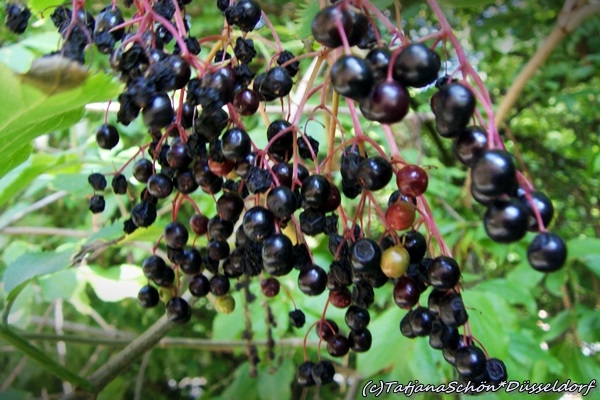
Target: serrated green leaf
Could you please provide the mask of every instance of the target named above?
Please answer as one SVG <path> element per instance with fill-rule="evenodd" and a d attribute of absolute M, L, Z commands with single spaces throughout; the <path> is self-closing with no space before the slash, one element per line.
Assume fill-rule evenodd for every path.
<path fill-rule="evenodd" d="M 0 165 L 0 178 L 24 161 L 31 151 L 30 142 L 38 136 L 57 130 L 67 128 L 79 121 L 84 113 L 84 106 L 88 103 L 107 100 L 115 96 L 121 85 L 108 75 L 102 74 L 95 74 L 90 76 L 78 87 L 55 94 L 49 95 L 39 90 L 35 87 L 25 83 L 5 65 L 0 64 L 0 85 L 5 93 L 10 93 L 10 95 L 0 96 L 0 157 L 3 161 Z"/>
<path fill-rule="evenodd" d="M 300 39 L 306 38 L 312 35 L 311 27 L 314 16 L 319 12 L 320 8 L 320 3 L 313 1 L 306 1 L 306 2 L 298 6 L 296 14 L 297 34 Z"/>
<path fill-rule="evenodd" d="M 53 273 L 59 271 L 68 267 L 70 262 L 71 255 L 71 251 L 62 251 L 64 252 L 26 253 L 8 265 L 4 273 L 3 283 L 7 296 L 11 296 L 12 291 L 17 289 L 22 284 L 36 277 Z"/>

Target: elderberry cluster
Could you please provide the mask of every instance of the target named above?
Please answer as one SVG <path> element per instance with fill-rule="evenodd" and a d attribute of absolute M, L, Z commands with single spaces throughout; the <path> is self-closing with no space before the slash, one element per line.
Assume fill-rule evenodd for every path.
<path fill-rule="evenodd" d="M 155 307 L 163 299 L 169 319 L 180 324 L 191 320 L 192 308 L 182 296 L 180 285 L 184 281 L 193 297 L 211 296 L 218 312 L 230 313 L 236 305 L 230 291 L 247 286 L 249 280 L 258 276 L 262 294 L 268 298 L 279 295 L 282 287 L 278 278 L 297 273 L 297 288 L 308 297 L 328 292 L 328 304 L 345 310 L 346 333 L 324 313 L 314 326 L 319 338 L 327 343 L 327 352 L 333 357 L 369 350 L 372 344 L 369 307 L 374 303 L 374 288 L 392 285 L 391 296 L 398 307 L 407 311 L 400 323 L 400 334 L 410 338 L 428 336 L 431 347 L 442 350 L 444 359 L 454 366 L 462 381 L 498 383 L 508 378 L 503 362 L 488 355 L 466 327 L 461 335 L 458 329 L 469 323 L 460 290 L 461 269 L 443 245 L 439 255 L 432 250 L 432 222 L 424 196 L 428 186 L 427 169 L 400 160 L 363 134 L 355 112 L 355 137 L 327 156 L 339 162 L 339 174 L 318 162 L 321 138 L 308 136 L 291 117 L 269 120 L 265 134 L 268 144 L 259 149 L 245 127 L 242 117 L 254 116 L 268 102 L 287 98 L 301 69 L 297 56 L 279 47 L 264 71 L 252 66 L 258 55 L 250 34 L 266 19 L 257 0 L 216 1 L 226 24 L 220 47 L 215 46 L 205 61 L 200 58 L 200 41 L 189 34 L 189 23 L 183 17 L 187 0 L 155 0 L 136 3 L 137 16 L 127 22 L 115 4 L 103 9 L 95 19 L 75 1 L 72 8 L 57 6 L 50 17 L 62 36 L 62 47 L 56 54 L 83 64 L 87 46 L 93 43 L 102 54 L 108 55 L 113 72 L 126 84 L 118 99 L 117 123 L 127 126 L 140 115 L 150 137 L 137 154 L 112 175 L 111 187 L 116 194 L 131 194 L 133 179 L 144 186 L 123 227 L 126 234 L 151 226 L 157 219 L 159 204 L 172 197 L 173 215 L 154 248 L 164 244 L 166 258 L 153 252 L 140 265 L 148 282 L 137 294 L 141 307 Z M 535 191 L 516 169 L 512 156 L 481 127 L 471 125 L 477 98 L 467 82 L 440 75 L 441 57 L 424 43 L 406 41 L 401 45 L 384 45 L 372 14 L 374 5 L 367 1 L 341 0 L 318 11 L 312 22 L 312 35 L 322 47 L 313 57 L 333 57 L 322 90 L 334 89 L 337 101 L 344 100 L 352 112 L 356 101 L 363 118 L 382 124 L 399 123 L 409 112 L 409 88 L 438 87 L 431 100 L 437 133 L 452 140 L 457 159 L 471 169 L 471 191 L 474 199 L 487 207 L 483 223 L 490 238 L 503 244 L 519 240 L 529 231 L 539 232 L 527 250 L 530 264 L 537 270 L 551 272 L 564 265 L 567 250 L 561 238 L 544 230 L 553 218 L 553 204 L 543 193 Z M 331 361 L 322 359 L 317 364 L 307 359 L 297 368 L 297 384 L 307 386 L 331 383 L 336 369 Z M 88 207 L 94 214 L 105 210 L 106 175 L 95 173 L 87 178 L 94 191 Z M 304 237 L 325 235 L 333 261 L 328 265 L 317 265 Z M 95 131 L 98 147 L 109 150 L 120 144 L 118 128 L 106 122 Z M 23 32 L 30 14 L 27 9 L 11 3 L 7 7 L 7 24 L 14 32 Z M 192 197 L 195 192 L 215 199 L 216 214 L 204 215 Z M 307 323 L 303 311 L 295 308 L 288 313 L 291 325 L 299 329 Z M 391 186 L 395 189 L 383 209 L 373 194 Z M 183 223 L 179 208 L 187 201 L 197 210 Z M 342 208 L 342 197 L 359 200 L 352 216 Z M 367 204 L 379 213 L 380 224 L 373 227 L 363 222 L 371 217 Z M 132 181 L 121 173 L 129 163 L 133 163 Z M 417 218 L 426 225 L 428 236 L 418 230 Z M 427 308 L 418 301 L 429 290 Z M 252 363 L 257 363 L 256 349 L 249 351 Z M 205 237 L 206 245 L 196 244 Z"/>

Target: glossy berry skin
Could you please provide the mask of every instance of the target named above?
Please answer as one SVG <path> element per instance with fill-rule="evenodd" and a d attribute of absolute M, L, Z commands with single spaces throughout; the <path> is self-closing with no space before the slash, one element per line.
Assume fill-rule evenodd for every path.
<path fill-rule="evenodd" d="M 320 338 L 327 341 L 333 337 L 339 332 L 339 328 L 337 324 L 333 320 L 327 319 L 325 320 L 320 320 L 316 322 L 315 328 L 315 332 L 318 336 Z"/>
<path fill-rule="evenodd" d="M 270 297 L 268 298 L 274 297 L 279 293 L 280 289 L 280 284 L 278 280 L 274 278 L 269 278 L 265 279 L 260 282 L 261 290 L 261 291 L 265 297 Z"/>
<path fill-rule="evenodd" d="M 380 82 L 386 78 L 388 70 L 389 63 L 391 58 L 391 53 L 388 48 L 383 47 L 381 48 L 375 48 L 369 51 L 365 58 L 365 60 L 370 68 L 372 73 L 373 79 L 376 82 Z"/>
<path fill-rule="evenodd" d="M 330 289 L 328 298 L 330 303 L 337 308 L 344 308 L 348 307 L 351 303 L 352 299 L 350 290 L 346 287 L 339 287 L 337 288 Z"/>
<path fill-rule="evenodd" d="M 310 265 L 303 268 L 300 272 L 298 278 L 298 288 L 305 294 L 311 296 L 315 296 L 319 295 L 325 291 L 327 283 L 327 275 L 325 271 L 320 267 L 316 265 Z"/>
<path fill-rule="evenodd" d="M 399 200 L 389 206 L 385 214 L 385 219 L 388 226 L 393 229 L 398 230 L 404 230 L 410 228 L 414 222 L 416 217 L 416 207 L 411 203 L 407 201 Z"/>
<path fill-rule="evenodd" d="M 332 382 L 335 374 L 335 369 L 333 365 L 330 361 L 326 360 L 322 360 L 313 366 L 311 373 L 314 380 L 317 385 L 324 385 L 328 384 Z"/>
<path fill-rule="evenodd" d="M 361 238 L 354 242 L 351 248 L 351 264 L 353 269 L 360 272 L 365 272 L 372 271 L 380 267 L 382 254 L 379 244 L 370 238 Z"/>
<path fill-rule="evenodd" d="M 527 210 L 521 201 L 516 199 L 507 201 L 496 201 L 488 207 L 484 216 L 484 227 L 488 236 L 493 240 L 500 243 L 509 243 L 517 241 L 524 237 L 527 232 L 528 226 L 528 215 Z"/>
<path fill-rule="evenodd" d="M 229 221 L 233 223 L 237 222 L 244 208 L 244 202 L 241 196 L 236 193 L 228 192 L 224 192 L 221 196 L 217 201 L 216 207 L 217 209 L 217 215 L 224 220 Z"/>
<path fill-rule="evenodd" d="M 486 358 L 484 353 L 480 348 L 470 345 L 457 350 L 455 358 L 457 372 L 463 376 L 468 377 L 475 377 L 485 372 L 486 366 Z"/>
<path fill-rule="evenodd" d="M 189 234 L 187 228 L 181 222 L 173 221 L 166 226 L 164 232 L 164 236 L 166 244 L 170 247 L 176 249 L 183 249 L 185 246 L 189 237 Z"/>
<path fill-rule="evenodd" d="M 420 292 L 418 284 L 412 279 L 406 276 L 401 276 L 396 282 L 394 287 L 393 296 L 395 302 L 397 306 L 403 309 L 410 309 L 416 305 L 418 301 L 420 296 Z"/>
<path fill-rule="evenodd" d="M 155 197 L 160 199 L 168 197 L 172 193 L 173 189 L 173 185 L 172 181 L 169 177 L 162 173 L 158 173 L 151 176 L 148 180 L 147 185 L 148 193 Z"/>
<path fill-rule="evenodd" d="M 173 297 L 167 302 L 166 309 L 167 313 L 167 317 L 172 321 L 181 324 L 185 323 L 189 321 L 191 317 L 191 308 L 188 302 L 184 299 L 180 297 Z"/>
<path fill-rule="evenodd" d="M 204 274 L 194 275 L 190 281 L 189 285 L 189 289 L 191 294 L 196 297 L 203 297 L 207 295 L 210 291 L 210 283 L 208 278 Z"/>
<path fill-rule="evenodd" d="M 333 6 L 328 6 L 319 11 L 315 16 L 312 22 L 311 29 L 313 36 L 318 43 L 331 48 L 335 48 L 341 45 L 342 41 L 336 22 L 339 18 L 346 36 L 349 36 L 352 30 L 352 21 L 351 16 L 346 10 L 341 7 Z"/>
<path fill-rule="evenodd" d="M 323 206 L 329 198 L 331 191 L 331 185 L 324 175 L 314 174 L 306 178 L 302 183 L 301 194 L 303 199 L 307 206 L 317 208 Z"/>
<path fill-rule="evenodd" d="M 547 273 L 559 270 L 565 263 L 567 256 L 567 248 L 561 237 L 555 234 L 548 232 L 544 232 L 537 235 L 528 247 L 527 254 L 528 260 L 531 266 L 538 271 Z"/>
<path fill-rule="evenodd" d="M 232 128 L 225 132 L 222 137 L 222 148 L 223 156 L 227 159 L 234 162 L 243 161 L 250 152 L 251 150 L 251 140 L 247 132 L 238 128 Z"/>
<path fill-rule="evenodd" d="M 425 237 L 419 232 L 415 230 L 410 230 L 412 231 L 407 232 L 401 236 L 400 241 L 409 253 L 410 259 L 410 263 L 414 264 L 420 262 L 426 254 L 427 248 L 427 241 Z"/>
<path fill-rule="evenodd" d="M 428 184 L 428 175 L 424 169 L 415 165 L 406 165 L 397 171 L 396 176 L 396 181 L 399 189 L 402 194 L 415 197 L 422 195 L 426 191 Z"/>
<path fill-rule="evenodd" d="M 149 285 L 145 285 L 147 286 L 142 287 L 138 293 L 137 298 L 140 305 L 145 308 L 150 308 L 154 307 L 158 304 L 159 300 L 159 294 L 157 289 Z"/>
<path fill-rule="evenodd" d="M 407 250 L 400 244 L 390 247 L 383 251 L 381 259 L 381 270 L 388 278 L 398 278 L 405 274 L 408 268 L 410 261 L 410 256 Z"/>
<path fill-rule="evenodd" d="M 489 379 L 489 383 L 496 385 L 508 379 L 507 370 L 504 362 L 499 359 L 495 358 L 489 358 L 486 363 L 486 372 Z"/>
<path fill-rule="evenodd" d="M 210 291 L 213 295 L 218 296 L 224 296 L 229 292 L 230 288 L 230 281 L 226 276 L 222 275 L 215 275 L 209 280 L 210 287 Z"/>
<path fill-rule="evenodd" d="M 450 293 L 441 298 L 439 302 L 439 310 L 440 318 L 445 325 L 452 327 L 458 327 L 464 324 L 469 319 L 461 296 L 456 293 Z"/>
<path fill-rule="evenodd" d="M 348 339 L 345 335 L 338 334 L 331 338 L 327 342 L 327 350 L 330 355 L 334 357 L 341 357 L 345 355 L 349 352 L 350 348 L 350 344 Z"/>
<path fill-rule="evenodd" d="M 113 125 L 107 124 L 102 124 L 96 131 L 96 139 L 97 143 L 100 148 L 109 150 L 115 147 L 118 143 L 120 138 L 117 129 Z"/>
<path fill-rule="evenodd" d="M 411 43 L 402 49 L 395 60 L 393 68 L 393 78 L 407 86 L 419 88 L 426 86 L 432 83 L 437 79 L 439 71 L 441 67 L 441 61 L 439 55 L 422 43 Z"/>
<path fill-rule="evenodd" d="M 360 109 L 364 117 L 369 120 L 379 122 L 383 124 L 392 124 L 401 121 L 406 115 L 408 111 L 409 99 L 409 93 L 401 83 L 384 81 L 375 85 L 367 97 L 360 101 Z"/>
<path fill-rule="evenodd" d="M 482 153 L 474 164 L 471 170 L 472 188 L 479 193 L 489 196 L 498 196 L 503 194 L 507 194 L 511 195 L 517 189 L 516 170 L 512 157 L 508 152 L 501 150 L 487 150 Z"/>
<path fill-rule="evenodd" d="M 457 341 L 460 337 L 460 335 L 457 328 L 448 326 L 444 324 L 441 320 L 437 319 L 433 323 L 432 331 L 429 337 L 429 343 L 432 348 L 437 349 L 442 349 L 448 346 Z"/>
<path fill-rule="evenodd" d="M 267 208 L 279 219 L 289 218 L 293 214 L 297 207 L 297 200 L 291 189 L 285 186 L 279 186 L 272 189 L 267 196 Z"/>
<path fill-rule="evenodd" d="M 368 310 L 355 305 L 351 305 L 347 310 L 345 316 L 345 321 L 349 328 L 356 330 L 360 330 L 365 329 L 368 325 L 370 321 L 370 314 Z"/>
<path fill-rule="evenodd" d="M 282 234 L 275 234 L 265 239 L 262 249 L 262 262 L 264 270 L 268 273 L 274 276 L 281 276 L 286 275 L 293 269 L 294 261 L 293 245 L 291 240 L 286 236 Z"/>
<path fill-rule="evenodd" d="M 261 242 L 272 235 L 275 230 L 274 225 L 275 221 L 273 213 L 261 206 L 255 206 L 247 211 L 243 219 L 243 230 L 246 236 L 251 240 L 255 242 Z"/>
<path fill-rule="evenodd" d="M 250 89 L 244 89 L 235 94 L 233 102 L 233 106 L 238 113 L 243 116 L 247 116 L 254 115 L 257 111 L 260 104 L 260 100 L 258 94 L 254 90 Z"/>
<path fill-rule="evenodd" d="M 180 169 L 184 168 L 188 166 L 192 160 L 188 155 L 187 152 L 186 144 L 179 140 L 173 143 L 172 143 L 166 153 L 166 159 L 169 166 L 173 168 Z"/>
<path fill-rule="evenodd" d="M 166 263 L 160 256 L 152 255 L 144 260 L 142 264 L 142 269 L 145 276 L 149 279 L 153 279 L 156 277 L 160 276 L 167 267 Z"/>
<path fill-rule="evenodd" d="M 209 220 L 206 216 L 197 214 L 194 214 L 190 219 L 189 223 L 190 227 L 195 234 L 198 235 L 203 235 L 207 233 L 208 229 L 208 224 Z"/>
<path fill-rule="evenodd" d="M 179 266 L 182 272 L 189 275 L 194 275 L 199 273 L 201 269 L 202 265 L 202 256 L 200 252 L 197 248 L 190 248 L 183 251 L 183 260 L 179 261 Z"/>
<path fill-rule="evenodd" d="M 537 191 L 530 193 L 534 204 L 540 214 L 544 227 L 547 227 L 552 221 L 554 214 L 554 208 L 552 202 L 545 193 Z M 518 195 L 528 212 L 529 216 L 528 230 L 536 233 L 539 229 L 537 219 L 533 208 L 531 204 L 527 199 L 524 191 L 520 189 Z"/>
<path fill-rule="evenodd" d="M 145 159 L 141 159 L 136 161 L 133 168 L 133 175 L 135 179 L 142 183 L 147 183 L 149 178 L 153 175 L 153 164 L 151 160 Z"/>
<path fill-rule="evenodd" d="M 413 333 L 417 336 L 425 336 L 429 335 L 432 329 L 434 317 L 432 313 L 428 309 L 424 307 L 418 307 L 412 311 L 409 319 L 412 329 Z"/>
<path fill-rule="evenodd" d="M 459 266 L 453 258 L 445 256 L 440 256 L 433 259 L 428 268 L 428 280 L 432 286 L 438 289 L 445 290 L 450 289 L 457 285 L 461 275 Z"/>
<path fill-rule="evenodd" d="M 458 160 L 463 164 L 470 167 L 474 164 L 477 159 L 487 148 L 488 142 L 488 138 L 486 130 L 482 127 L 476 126 L 470 126 L 460 131 L 460 132 L 453 142 L 453 151 Z"/>
<path fill-rule="evenodd" d="M 371 332 L 367 329 L 363 329 L 361 330 L 351 330 L 348 337 L 349 344 L 351 349 L 355 352 L 364 352 L 368 351 L 371 347 L 372 343 L 372 336 Z"/>
<path fill-rule="evenodd" d="M 290 325 L 291 325 L 296 328 L 302 328 L 304 325 L 306 320 L 304 312 L 298 309 L 296 309 L 289 312 Z"/>
<path fill-rule="evenodd" d="M 238 26 L 242 31 L 247 32 L 252 31 L 261 18 L 261 8 L 258 2 L 251 0 L 240 0 L 225 10 L 225 14 L 228 24 Z"/>
<path fill-rule="evenodd" d="M 155 128 L 159 129 L 168 125 L 173 121 L 175 114 L 169 96 L 165 93 L 158 93 L 153 97 L 148 105 L 142 109 L 142 113 L 144 124 L 149 128 Z"/>
<path fill-rule="evenodd" d="M 437 132 L 443 137 L 454 137 L 467 126 L 473 114 L 476 103 L 475 97 L 471 91 L 461 83 L 454 82 L 442 87 L 438 93 L 436 93 L 432 99 L 432 110 L 435 115 Z"/>
<path fill-rule="evenodd" d="M 312 370 L 316 364 L 310 361 L 306 361 L 300 365 L 297 370 L 296 375 L 296 382 L 301 386 L 305 387 L 314 386 L 315 382 L 312 375 Z"/>
<path fill-rule="evenodd" d="M 378 190 L 384 188 L 390 181 L 393 174 L 393 170 L 391 164 L 385 159 L 379 156 L 364 159 L 358 166 L 356 174 L 357 181 L 364 189 L 371 190 Z"/>
<path fill-rule="evenodd" d="M 330 71 L 330 75 L 331 83 L 334 89 L 339 95 L 348 97 L 354 100 L 359 100 L 366 97 L 369 94 L 374 82 L 370 67 L 365 60 L 357 56 L 351 55 L 343 55 L 335 62 Z"/>

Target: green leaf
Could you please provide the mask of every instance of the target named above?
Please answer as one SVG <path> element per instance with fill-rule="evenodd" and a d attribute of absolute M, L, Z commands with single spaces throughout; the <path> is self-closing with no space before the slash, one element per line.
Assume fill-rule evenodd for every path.
<path fill-rule="evenodd" d="M 233 375 L 233 380 L 231 381 L 222 395 L 223 399 L 232 400 L 242 399 L 247 400 L 259 400 L 257 393 L 257 386 L 258 380 L 249 376 L 250 368 L 250 364 L 246 361 L 236 369 Z"/>
<path fill-rule="evenodd" d="M 97 296 L 104 302 L 117 302 L 127 298 L 135 298 L 140 288 L 146 280 L 143 276 L 141 268 L 137 266 L 125 264 L 117 267 L 105 268 L 94 266 L 82 266 L 77 269 L 79 278 L 87 281 L 94 290 Z"/>
<path fill-rule="evenodd" d="M 542 340 L 547 341 L 551 341 L 555 339 L 561 335 L 570 327 L 573 322 L 573 316 L 571 310 L 563 310 L 547 322 L 550 327 L 550 329 L 542 336 Z"/>
<path fill-rule="evenodd" d="M 28 400 L 32 398 L 32 396 L 30 393 L 18 390 L 9 389 L 9 390 L 1 392 L 0 393 L 0 400 Z"/>
<path fill-rule="evenodd" d="M 0 165 L 0 178 L 24 161 L 31 151 L 30 142 L 38 136 L 57 130 L 67 128 L 79 121 L 84 113 L 84 106 L 88 103 L 107 100 L 115 96 L 121 85 L 108 75 L 102 74 L 95 74 L 90 76 L 78 87 L 55 94 L 49 95 L 30 85 L 25 83 L 20 79 L 5 65 L 0 64 L 0 85 L 5 93 L 10 93 L 10 96 L 0 96 L 0 157 L 3 161 Z"/>
<path fill-rule="evenodd" d="M 306 38 L 312 35 L 311 27 L 314 16 L 319 12 L 320 8 L 319 2 L 313 1 L 306 1 L 297 7 L 297 16 L 295 21 L 298 26 L 297 30 L 297 34 L 300 39 Z"/>
<path fill-rule="evenodd" d="M 548 290 L 554 295 L 558 297 L 562 296 L 562 289 L 564 284 L 566 283 L 567 277 L 566 269 L 561 269 L 561 270 L 548 274 L 545 279 L 545 285 Z"/>
<path fill-rule="evenodd" d="M 35 153 L 26 163 L 22 164 L 0 179 L 0 208 L 9 200 L 14 198 L 15 194 L 29 186 L 33 180 L 43 173 L 47 172 L 57 166 L 63 166 L 65 162 L 65 156 L 57 156 L 41 153 Z"/>
<path fill-rule="evenodd" d="M 9 298 L 13 290 L 15 290 L 22 284 L 36 277 L 53 273 L 64 269 L 69 266 L 71 255 L 71 251 L 62 251 L 64 252 L 26 253 L 8 265 L 4 273 L 3 284 Z"/>
<path fill-rule="evenodd" d="M 584 263 L 593 272 L 600 277 L 600 239 L 587 237 L 589 238 L 579 238 L 571 240 L 567 242 L 568 252 L 568 258 L 571 260 L 579 260 Z"/>
<path fill-rule="evenodd" d="M 528 290 L 519 285 L 509 282 L 505 279 L 494 279 L 482 282 L 477 285 L 477 290 L 482 291 L 488 291 L 500 296 L 505 299 L 511 304 L 521 304 L 525 306 L 530 314 L 535 314 L 537 310 L 537 306 L 531 291 Z"/>
<path fill-rule="evenodd" d="M 291 358 L 285 358 L 280 365 L 263 365 L 259 366 L 257 379 L 258 383 L 257 387 L 259 396 L 261 400 L 275 400 L 292 398 L 291 389 L 291 384 L 294 377 L 296 367 Z"/>
<path fill-rule="evenodd" d="M 511 308 L 506 300 L 493 292 L 475 290 L 473 289 L 462 292 L 463 300 L 469 314 L 469 322 L 474 336 L 483 343 L 490 354 L 494 354 L 494 357 L 502 358 L 507 354 L 508 348 L 508 333 L 514 326 L 514 315 Z"/>

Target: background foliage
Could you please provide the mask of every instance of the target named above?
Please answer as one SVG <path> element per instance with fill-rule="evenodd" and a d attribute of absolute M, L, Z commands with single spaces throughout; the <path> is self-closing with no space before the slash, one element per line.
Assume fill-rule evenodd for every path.
<path fill-rule="evenodd" d="M 90 50 L 90 76 L 82 86 L 67 92 L 49 94 L 19 78 L 37 56 L 56 49 L 59 40 L 48 18 L 36 21 L 22 38 L 0 30 L 0 161 L 0 275 L 0 306 L 10 311 L 5 320 L 50 357 L 84 376 L 104 363 L 116 351 L 158 319 L 164 309 L 142 310 L 134 299 L 144 280 L 138 265 L 149 252 L 168 216 L 147 231 L 135 233 L 117 245 L 96 248 L 80 267 L 69 268 L 70 257 L 83 247 L 118 238 L 129 207 L 127 200 L 108 195 L 106 212 L 94 217 L 86 208 L 91 192 L 86 179 L 89 172 L 110 172 L 128 160 L 136 149 L 124 150 L 147 140 L 140 120 L 120 129 L 123 144 L 110 151 L 98 150 L 92 133 L 105 116 L 96 108 L 83 109 L 86 104 L 108 100 L 118 94 L 119 84 L 100 71 L 108 68 L 106 59 Z M 511 151 L 525 163 L 522 168 L 535 185 L 552 197 L 557 213 L 552 229 L 569 241 L 569 264 L 561 271 L 545 276 L 528 267 L 525 255 L 528 239 L 505 247 L 488 240 L 481 224 L 482 208 L 470 199 L 465 169 L 452 158 L 450 142 L 437 140 L 431 121 L 404 123 L 394 129 L 404 157 L 432 166 L 427 195 L 439 226 L 464 270 L 465 304 L 471 307 L 473 332 L 491 354 L 506 361 L 510 379 L 551 382 L 557 379 L 585 383 L 600 376 L 600 316 L 598 312 L 600 285 L 600 115 L 597 111 L 600 98 L 600 17 L 596 14 L 563 41 L 524 89 L 501 131 Z M 241 293 L 235 294 L 238 306 L 232 315 L 217 315 L 209 301 L 201 300 L 195 306 L 192 322 L 170 333 L 169 338 L 211 339 L 213 344 L 166 341 L 112 382 L 99 398 L 224 398 L 264 399 L 300 396 L 299 390 L 291 384 L 296 366 L 302 361 L 301 346 L 278 345 L 275 362 L 261 362 L 257 378 L 251 378 L 243 347 L 238 345 L 244 328 Z M 499 102 L 520 69 L 553 26 L 562 5 L 561 1 L 447 1 L 444 8 L 495 102 Z M 397 325 L 404 313 L 393 304 L 389 286 L 377 291 L 372 323 L 373 346 L 370 352 L 344 360 L 347 384 L 320 389 L 321 398 L 352 397 L 365 381 L 382 379 L 403 382 L 414 379 L 433 384 L 454 380 L 453 371 L 425 341 L 402 338 Z M 0 335 L 0 399 L 38 398 L 66 390 L 61 380 L 28 359 Z M 317 2 L 261 0 L 261 4 L 273 21 L 285 47 L 300 52 Z M 196 1 L 187 8 L 192 18 L 192 34 L 199 37 L 213 33 L 223 23 L 213 1 Z M 423 34 L 433 25 L 432 15 L 421 1 L 403 1 L 404 30 L 414 36 Z M 292 331 L 287 322 L 288 301 L 281 297 L 270 301 L 277 323 L 274 339 L 301 338 L 303 332 Z M 299 307 L 306 311 L 309 325 L 319 317 L 325 299 L 295 295 Z M 266 327 L 263 308 L 257 300 L 249 305 L 256 338 L 264 338 Z M 414 95 L 414 111 L 429 112 L 430 90 Z M 315 242 L 317 261 L 326 264 L 331 260 L 324 243 Z M 211 199 L 195 198 L 208 216 L 215 211 Z M 30 7 L 38 13 L 56 2 L 29 1 Z M 327 316 L 343 322 L 343 311 L 330 309 Z M 258 121 L 253 131 L 262 138 L 265 127 Z M 86 6 L 97 11 L 105 5 L 94 1 Z M 64 342 L 56 342 L 52 335 L 65 333 Z M 506 397 L 500 394 L 480 396 L 487 399 Z M 384 8 L 392 1 L 375 1 Z"/>

